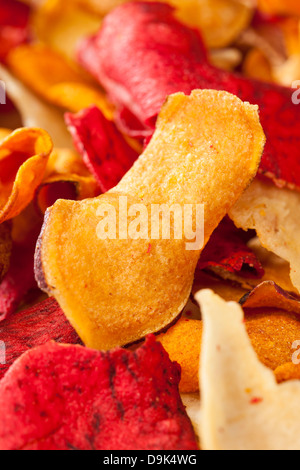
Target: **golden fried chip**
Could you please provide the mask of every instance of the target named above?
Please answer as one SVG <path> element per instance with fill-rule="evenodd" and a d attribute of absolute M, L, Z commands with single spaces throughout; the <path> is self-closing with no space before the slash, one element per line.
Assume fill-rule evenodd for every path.
<path fill-rule="evenodd" d="M 274 78 L 272 72 L 272 68 L 270 63 L 262 51 L 257 48 L 253 48 L 247 54 L 243 64 L 243 72 L 246 76 L 263 81 L 269 82 L 273 82 Z"/>
<path fill-rule="evenodd" d="M 73 63 L 66 59 L 59 53 L 49 47 L 39 44 L 21 45 L 12 50 L 7 59 L 7 63 L 10 69 L 17 78 L 28 87 L 44 99 L 52 104 L 62 107 L 73 112 L 77 112 L 91 105 L 95 105 L 100 108 L 107 118 L 112 119 L 113 115 L 113 108 L 106 98 L 103 92 L 91 85 L 85 78 L 83 74 L 78 71 Z"/>
<path fill-rule="evenodd" d="M 251 229 L 255 229 L 262 245 L 267 249 L 290 263 L 291 267 L 291 279 L 294 286 L 300 291 L 300 257 L 298 208 L 300 203 L 300 193 L 286 189 L 280 189 L 271 184 L 265 183 L 259 180 L 255 180 L 231 210 L 230 215 L 236 226 L 245 230 Z"/>
<path fill-rule="evenodd" d="M 174 326 L 169 329 L 167 333 L 159 335 L 158 339 L 162 344 L 172 360 L 180 364 L 182 372 L 180 384 L 179 388 L 181 393 L 191 393 L 199 391 L 199 383 L 198 374 L 200 350 L 201 346 L 202 328 L 202 321 L 190 320 L 183 318 L 178 321 Z"/>
<path fill-rule="evenodd" d="M 36 10 L 32 22 L 36 34 L 41 41 L 70 58 L 74 59 L 76 47 L 78 42 L 81 38 L 97 32 L 101 25 L 101 18 L 93 13 L 88 11 L 88 2 L 85 0 L 81 2 L 77 0 L 46 0 L 42 6 Z"/>
<path fill-rule="evenodd" d="M 28 127 L 38 127 L 47 131 L 50 135 L 53 142 L 56 147 L 69 148 L 73 148 L 72 139 L 68 131 L 64 121 L 63 114 L 57 108 L 47 104 L 40 100 L 36 95 L 31 92 L 6 69 L 0 65 L 0 79 L 4 80 L 6 84 L 7 93 L 20 113 L 23 126 Z"/>
<path fill-rule="evenodd" d="M 231 302 L 227 303 L 208 290 L 197 293 L 197 299 L 201 306 L 204 320 L 204 325 L 200 373 L 201 395 L 201 414 L 200 429 L 201 445 L 204 450 L 296 450 L 300 449 L 299 440 L 299 426 L 298 411 L 300 412 L 299 398 L 300 382 L 288 382 L 278 385 L 272 372 L 260 363 L 248 337 L 243 320 L 243 311 L 239 305 Z"/>
<path fill-rule="evenodd" d="M 36 259 L 36 273 L 41 287 L 56 298 L 67 316 L 85 343 L 93 348 L 106 349 L 136 341 L 149 333 L 160 331 L 178 316 L 188 301 L 193 283 L 194 273 L 202 247 L 199 238 L 193 250 L 187 248 L 187 239 L 195 240 L 195 233 L 186 233 L 175 239 L 172 227 L 170 239 L 160 239 L 161 235 L 151 237 L 148 217 L 153 209 L 153 204 L 166 204 L 170 211 L 173 204 L 179 204 L 180 214 L 175 210 L 173 221 L 173 229 L 182 219 L 183 204 L 204 205 L 204 244 L 213 231 L 256 174 L 265 142 L 256 107 L 244 103 L 236 97 L 225 92 L 195 90 L 189 97 L 181 93 L 171 96 L 163 107 L 157 125 L 157 129 L 148 147 L 117 187 L 99 198 L 82 202 L 58 201 L 47 213 Z M 112 210 L 112 223 L 116 215 L 116 224 L 107 222 L 112 230 L 108 239 L 104 239 L 107 235 L 102 233 L 104 212 Z M 142 212 L 147 220 L 144 232 L 139 232 L 138 211 L 130 212 L 136 203 L 143 204 Z M 120 214 L 125 195 L 130 211 L 124 215 L 129 231 L 120 228 Z M 136 230 L 131 236 L 130 228 L 136 226 Z M 120 229 L 121 237 L 116 237 Z"/>
<path fill-rule="evenodd" d="M 45 131 L 38 129 L 23 128 L 14 132 L 3 140 L 0 144 L 0 223 L 13 218 L 19 214 L 32 201 L 36 189 L 40 184 L 44 176 L 49 156 L 52 150 L 52 143 L 50 137 Z"/>

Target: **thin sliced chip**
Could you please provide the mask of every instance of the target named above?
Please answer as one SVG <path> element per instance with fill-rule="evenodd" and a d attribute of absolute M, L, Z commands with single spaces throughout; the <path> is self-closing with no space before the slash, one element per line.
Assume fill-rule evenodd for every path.
<path fill-rule="evenodd" d="M 255 229 L 262 244 L 268 250 L 273 252 L 291 264 L 291 279 L 294 286 L 300 291 L 300 270 L 299 261 L 300 257 L 299 236 L 299 227 L 298 210 L 300 202 L 300 198 L 299 193 L 285 189 L 279 189 L 272 185 L 256 180 L 250 186 L 230 212 L 230 216 L 234 222 L 236 226 L 245 230 L 251 229 Z"/>
<path fill-rule="evenodd" d="M 300 152 L 299 139 L 300 107 L 294 105 L 291 98 L 293 93 L 292 89 L 253 80 L 222 70 L 217 69 L 209 64 L 200 36 L 193 30 L 174 20 L 172 9 L 166 5 L 142 3 L 128 3 L 116 9 L 105 18 L 102 28 L 98 34 L 82 42 L 78 51 L 78 60 L 104 87 L 115 104 L 122 109 L 127 108 L 142 123 L 151 136 L 156 118 L 166 96 L 181 91 L 188 94 L 194 89 L 210 89 L 225 90 L 238 96 L 243 100 L 259 106 L 262 125 L 266 134 L 267 141 L 259 172 L 269 178 L 281 187 L 285 185 L 294 188 L 300 189 Z"/>
<path fill-rule="evenodd" d="M 167 333 L 159 335 L 158 339 L 168 353 L 171 360 L 177 362 L 181 367 L 182 374 L 179 389 L 181 393 L 190 393 L 197 392 L 199 389 L 198 371 L 202 332 L 202 321 L 190 320 L 183 318 L 176 323 Z"/>
<path fill-rule="evenodd" d="M 52 143 L 48 134 L 41 129 L 22 128 L 14 132 L 0 143 L 0 223 L 13 218 L 20 214 L 25 207 L 27 207 L 32 200 L 36 189 L 43 179 L 49 156 L 52 150 Z"/>
<path fill-rule="evenodd" d="M 105 192 L 116 186 L 131 167 L 138 157 L 138 153 L 128 143 L 119 131 L 113 122 L 107 120 L 106 118 L 97 107 L 93 106 L 80 112 L 76 115 L 66 114 L 65 119 L 71 134 L 73 138 L 75 147 L 82 156 L 87 167 L 94 176 L 98 182 L 102 191 Z"/>
<path fill-rule="evenodd" d="M 0 224 L 0 282 L 1 282 L 9 267 L 11 254 L 12 245 L 11 236 L 11 228 L 9 224 Z"/>
<path fill-rule="evenodd" d="M 205 206 L 204 223 L 204 244 L 230 208 L 255 176 L 265 141 L 256 108 L 225 92 L 195 90 L 190 96 L 179 94 L 169 97 L 161 112 L 156 132 L 146 150 L 114 190 L 97 199 L 82 202 L 58 201 L 47 213 L 36 256 L 36 273 L 40 287 L 56 298 L 85 344 L 94 348 L 105 349 L 133 342 L 152 332 L 159 331 L 171 323 L 180 313 L 188 301 L 193 283 L 195 269 L 202 249 L 202 237 L 196 239 L 195 233 L 176 238 L 170 233 L 170 239 L 160 239 L 151 235 L 148 229 L 146 236 L 132 236 L 126 231 L 125 237 L 102 240 L 106 237 L 97 237 L 100 219 L 96 216 L 109 204 L 118 217 L 122 210 L 120 197 L 128 196 L 128 207 L 136 203 L 142 204 L 149 215 L 153 204 L 168 204 L 170 208 L 174 204 L 201 204 Z M 134 218 L 125 214 L 128 223 L 134 222 Z M 188 238 L 196 243 L 187 247 Z M 177 213 L 178 222 L 183 217 Z"/>
<path fill-rule="evenodd" d="M 95 179 L 87 169 L 80 156 L 76 153 L 68 149 L 56 149 L 52 153 L 49 159 L 44 180 L 36 191 L 35 200 L 41 212 L 43 213 L 59 199 L 81 200 L 98 196 L 100 192 L 99 186 Z"/>
<path fill-rule="evenodd" d="M 73 148 L 72 141 L 64 123 L 63 114 L 56 107 L 46 104 L 30 91 L 19 81 L 14 78 L 5 68 L 0 66 L 0 79 L 5 80 L 7 92 L 19 112 L 21 116 L 23 126 L 30 127 L 39 127 L 45 130 L 50 134 L 55 146 L 63 148 Z"/>
<path fill-rule="evenodd" d="M 263 81 L 270 82 L 274 82 L 274 77 L 272 72 L 272 68 L 270 63 L 264 54 L 257 48 L 252 48 L 248 53 L 244 61 L 243 66 L 243 73 L 247 76 L 251 78 Z"/>
<path fill-rule="evenodd" d="M 262 278 L 264 274 L 264 269 L 260 262 L 256 256 L 246 243 L 247 239 L 247 235 L 242 231 L 237 230 L 233 223 L 226 217 L 212 235 L 200 258 L 197 268 L 201 270 L 210 269 L 218 273 L 223 270 L 248 278 Z"/>
<path fill-rule="evenodd" d="M 271 308 L 276 308 L 290 312 L 300 314 L 300 297 L 287 292 L 282 289 L 272 281 L 264 281 L 263 283 L 259 284 L 256 288 L 241 299 L 240 304 L 245 308 L 260 308 L 264 307 Z"/>
<path fill-rule="evenodd" d="M 60 52 L 70 58 L 74 58 L 75 50 L 78 40 L 86 35 L 97 31 L 101 23 L 101 18 L 94 14 L 89 13 L 86 8 L 81 8 L 78 1 L 70 0 L 46 0 L 43 4 L 36 12 L 32 19 L 33 27 L 38 38 L 44 43 Z"/>
<path fill-rule="evenodd" d="M 52 104 L 62 107 L 70 111 L 77 112 L 93 104 L 98 106 L 105 114 L 108 118 L 112 119 L 113 114 L 113 110 L 112 106 L 105 97 L 104 93 L 92 85 L 86 78 L 83 72 L 79 70 L 75 64 L 68 60 L 61 54 L 47 46 L 39 44 L 30 44 L 21 46 L 12 50 L 7 58 L 7 64 L 13 74 L 24 84 L 44 99 Z"/>
<path fill-rule="evenodd" d="M 80 340 L 75 331 L 71 326 L 57 303 L 54 299 L 49 298 L 28 309 L 22 310 L 0 324 L 0 335 L 1 339 L 5 344 L 5 364 L 0 363 L 0 377 L 1 379 L 10 367 L 22 354 L 31 349 L 45 344 L 52 340 L 60 343 L 79 344 Z"/>
<path fill-rule="evenodd" d="M 201 420 L 200 425 L 201 447 L 206 450 L 299 450 L 299 425 L 298 412 L 300 412 L 299 403 L 300 384 L 296 382 L 288 382 L 277 386 L 273 373 L 260 363 L 252 347 L 243 322 L 243 313 L 241 308 L 238 304 L 225 302 L 210 291 L 202 291 L 197 295 L 197 299 L 200 304 L 204 319 L 204 327 L 201 362 Z"/>
<path fill-rule="evenodd" d="M 187 416 L 178 391 L 178 385 L 180 374 L 179 365 L 171 362 L 161 345 L 151 338 L 140 348 L 134 352 L 119 349 L 111 352 L 103 353 L 77 346 L 58 345 L 52 342 L 26 353 L 15 363 L 0 383 L 0 396 L 2 405 L 0 428 L 0 445 L 1 449 L 62 450 L 191 450 L 198 449 L 192 426 Z"/>
<path fill-rule="evenodd" d="M 299 363 L 295 364 L 291 362 L 285 364 L 278 367 L 274 372 L 277 382 L 280 383 L 286 382 L 292 380 L 300 380 L 300 365 Z"/>

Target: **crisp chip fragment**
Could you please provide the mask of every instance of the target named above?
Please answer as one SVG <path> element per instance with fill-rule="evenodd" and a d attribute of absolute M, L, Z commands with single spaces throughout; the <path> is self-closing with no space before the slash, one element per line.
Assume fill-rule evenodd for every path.
<path fill-rule="evenodd" d="M 1 282 L 9 267 L 10 260 L 11 254 L 12 243 L 11 238 L 11 228 L 7 223 L 6 225 L 5 223 L 0 225 L 0 282 Z"/>
<path fill-rule="evenodd" d="M 178 388 L 180 369 L 176 363 L 172 363 L 160 344 L 155 342 L 154 338 L 149 338 L 144 346 L 133 352 L 120 349 L 105 353 L 87 349 L 80 346 L 60 345 L 49 343 L 26 353 L 15 363 L 0 383 L 0 396 L 2 405 L 0 428 L 0 445 L 1 449 L 64 450 L 193 450 L 198 449 L 195 435 L 179 395 Z"/>
<path fill-rule="evenodd" d="M 287 292 L 282 289 L 272 281 L 264 281 L 256 287 L 249 293 L 242 298 L 240 302 L 244 308 L 260 308 L 264 307 L 271 308 L 276 308 L 290 312 L 300 314 L 300 297 Z"/>
<path fill-rule="evenodd" d="M 230 212 L 230 216 L 234 222 L 236 226 L 245 230 L 251 229 L 255 229 L 262 245 L 270 251 L 274 253 L 290 263 L 291 269 L 291 279 L 294 286 L 300 291 L 300 266 L 298 266 L 300 257 L 298 208 L 300 203 L 300 197 L 298 192 L 287 190 L 289 189 L 279 189 L 274 186 L 256 179 L 246 191 Z"/>
<path fill-rule="evenodd" d="M 128 143 L 118 130 L 115 124 L 107 119 L 96 106 L 80 111 L 76 116 L 68 113 L 65 116 L 66 123 L 73 138 L 75 147 L 82 156 L 87 167 L 97 180 L 103 193 L 116 186 L 131 167 L 138 157 L 138 153 Z"/>
<path fill-rule="evenodd" d="M 201 447 L 206 450 L 299 450 L 299 418 L 298 420 L 300 384 L 296 382 L 288 382 L 277 386 L 273 373 L 260 363 L 252 347 L 243 322 L 243 313 L 241 308 L 238 304 L 225 302 L 210 291 L 203 291 L 198 293 L 197 298 L 203 314 L 204 322 L 201 363 L 201 418 L 200 425 Z"/>
<path fill-rule="evenodd" d="M 30 349 L 43 345 L 53 340 L 59 343 L 75 344 L 79 344 L 80 340 L 75 331 L 71 326 L 57 303 L 54 299 L 49 298 L 29 308 L 18 312 L 0 324 L 0 330 L 1 340 L 4 341 L 6 351 L 5 364 L 0 361 L 0 377 L 1 379 L 13 363 L 24 353 Z"/>
<path fill-rule="evenodd" d="M 292 101 L 293 89 L 248 79 L 239 75 L 215 68 L 208 63 L 207 56 L 199 34 L 174 19 L 172 10 L 169 6 L 142 2 L 124 4 L 106 17 L 98 34 L 83 41 L 78 51 L 78 60 L 104 87 L 115 104 L 122 109 L 127 108 L 138 120 L 151 136 L 157 115 L 167 95 L 181 91 L 188 94 L 194 89 L 209 89 L 226 90 L 243 100 L 259 106 L 261 122 L 267 137 L 267 141 L 259 172 L 272 180 L 278 185 L 300 189 L 299 106 L 295 106 Z"/>
<path fill-rule="evenodd" d="M 262 278 L 264 274 L 264 270 L 262 265 L 252 250 L 246 245 L 247 237 L 243 232 L 238 230 L 228 218 L 225 218 L 212 235 L 200 258 L 197 268 L 201 270 L 210 269 L 218 273 L 222 270 L 248 278 Z"/>
<path fill-rule="evenodd" d="M 56 147 L 69 148 L 73 148 L 72 141 L 63 120 L 63 113 L 55 107 L 44 102 L 27 88 L 6 69 L 0 65 L 0 79 L 5 81 L 7 92 L 20 114 L 22 125 L 28 127 L 36 127 L 44 129 L 50 134 L 54 144 Z"/>
<path fill-rule="evenodd" d="M 0 142 L 0 223 L 13 218 L 19 214 L 32 201 L 36 189 L 43 179 L 49 156 L 52 150 L 52 141 L 47 133 L 41 129 L 29 129 L 24 128 L 16 131 Z"/>
<path fill-rule="evenodd" d="M 278 383 L 281 383 L 292 380 L 300 380 L 300 365 L 298 361 L 296 365 L 292 362 L 289 362 L 278 367 L 274 372 L 276 379 Z"/>
<path fill-rule="evenodd" d="M 199 389 L 198 371 L 202 332 L 202 322 L 200 321 L 183 318 L 178 321 L 167 333 L 159 335 L 158 339 L 168 353 L 171 360 L 180 364 L 182 373 L 179 387 L 180 393 L 190 393 L 197 392 Z"/>
<path fill-rule="evenodd" d="M 118 220 L 123 197 L 128 197 L 128 207 L 139 202 L 150 215 L 152 204 L 168 204 L 170 208 L 174 204 L 204 204 L 204 245 L 229 209 L 255 176 L 265 140 L 258 118 L 257 109 L 224 92 L 195 90 L 190 96 L 179 94 L 169 97 L 161 112 L 156 132 L 144 153 L 115 188 L 99 198 L 81 202 L 59 201 L 47 212 L 36 255 L 36 273 L 40 287 L 56 298 L 85 344 L 94 348 L 105 349 L 130 343 L 142 338 L 149 333 L 160 331 L 174 320 L 184 308 L 189 298 L 193 282 L 195 269 L 202 249 L 202 240 L 197 239 L 192 249 L 187 249 L 188 238 L 195 242 L 195 233 L 175 238 L 170 232 L 170 239 L 161 239 L 144 232 L 144 236 L 131 236 L 129 230 L 120 237 L 97 236 L 101 219 L 96 216 L 108 206 L 115 211 Z M 135 222 L 135 217 L 125 215 L 129 225 Z M 176 217 L 182 221 L 182 216 L 177 213 Z M 220 197 L 215 197 L 216 191 Z"/>
<path fill-rule="evenodd" d="M 87 169 L 81 157 L 75 152 L 68 149 L 56 149 L 52 153 L 49 159 L 44 180 L 37 190 L 35 197 L 36 202 L 41 212 L 44 214 L 48 207 L 52 206 L 57 199 L 62 199 L 81 200 L 99 195 L 100 191 L 99 186 L 95 179 Z"/>
<path fill-rule="evenodd" d="M 111 119 L 113 114 L 112 107 L 105 97 L 103 92 L 91 84 L 83 72 L 71 61 L 65 58 L 63 55 L 49 47 L 39 44 L 30 44 L 20 46 L 12 50 L 7 58 L 7 65 L 15 77 L 45 100 L 52 104 L 59 106 L 70 111 L 76 112 L 93 104 L 98 106 L 104 112 L 107 117 Z"/>

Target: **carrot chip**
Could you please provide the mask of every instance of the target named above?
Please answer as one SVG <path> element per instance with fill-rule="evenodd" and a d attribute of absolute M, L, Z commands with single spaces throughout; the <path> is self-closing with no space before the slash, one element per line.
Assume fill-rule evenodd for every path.
<path fill-rule="evenodd" d="M 52 143 L 48 134 L 44 131 L 40 129 L 28 129 L 24 128 L 16 131 L 0 142 L 0 223 L 13 218 L 17 216 L 33 199 L 35 191 L 43 179 L 49 156 L 52 150 Z"/>

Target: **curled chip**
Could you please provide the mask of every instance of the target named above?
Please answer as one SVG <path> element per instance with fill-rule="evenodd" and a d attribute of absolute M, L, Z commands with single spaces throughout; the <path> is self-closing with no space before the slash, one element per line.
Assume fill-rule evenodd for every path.
<path fill-rule="evenodd" d="M 260 308 L 264 307 L 269 308 L 276 308 L 290 312 L 300 314 L 300 297 L 287 292 L 282 289 L 272 281 L 265 281 L 260 284 L 252 291 L 248 294 L 243 297 L 240 302 L 244 308 Z"/>
<path fill-rule="evenodd" d="M 59 199 L 81 200 L 99 195 L 100 191 L 98 184 L 86 167 L 79 155 L 73 151 L 68 149 L 56 149 L 52 153 L 49 159 L 44 180 L 37 190 L 35 199 L 40 210 L 43 213 Z"/>
<path fill-rule="evenodd" d="M 75 147 L 82 156 L 87 167 L 97 180 L 103 193 L 116 186 L 131 167 L 138 157 L 138 153 L 129 144 L 118 130 L 115 124 L 107 119 L 96 106 L 80 111 L 76 116 L 69 113 L 65 116 L 66 123 L 73 138 Z"/>
<path fill-rule="evenodd" d="M 287 190 L 289 189 L 279 189 L 272 185 L 256 180 L 250 186 L 230 212 L 230 216 L 234 222 L 236 226 L 245 230 L 251 229 L 255 229 L 260 240 L 263 246 L 290 263 L 291 267 L 291 279 L 295 287 L 300 291 L 300 268 L 299 261 L 300 257 L 299 234 L 299 225 L 298 210 L 300 202 L 300 196 L 298 192 Z"/>
<path fill-rule="evenodd" d="M 171 362 L 161 345 L 152 337 L 137 351 L 131 352 L 120 349 L 105 353 L 87 349 L 80 346 L 60 345 L 50 343 L 25 353 L 11 368 L 0 383 L 0 397 L 2 405 L 0 427 L 0 449 L 15 450 L 135 450 L 194 450 L 198 448 L 195 435 L 179 395 L 178 386 L 180 375 L 179 365 Z"/>
<path fill-rule="evenodd" d="M 10 261 L 12 244 L 11 237 L 11 228 L 9 224 L 5 223 L 0 225 L 0 282 L 1 282 L 9 267 Z"/>
<path fill-rule="evenodd" d="M 7 59 L 8 66 L 13 73 L 20 81 L 47 101 L 51 103 L 76 112 L 93 104 L 98 105 L 108 117 L 112 118 L 112 108 L 101 91 L 93 86 L 86 78 L 83 72 L 79 71 L 75 65 L 58 52 L 44 45 L 36 44 L 29 44 L 20 46 L 11 51 Z"/>
<path fill-rule="evenodd" d="M 32 201 L 36 189 L 43 179 L 49 156 L 52 150 L 52 143 L 50 137 L 45 131 L 38 129 L 23 128 L 16 131 L 0 142 L 0 223 L 13 218 L 19 214 Z"/>
<path fill-rule="evenodd" d="M 188 95 L 193 89 L 209 89 L 226 90 L 243 100 L 259 106 L 261 122 L 267 138 L 267 142 L 260 166 L 259 173 L 269 178 L 279 186 L 287 186 L 300 189 L 300 148 L 299 144 L 300 122 L 300 107 L 294 105 L 291 98 L 293 90 L 276 85 L 252 80 L 236 74 L 215 68 L 208 61 L 199 33 L 175 20 L 171 6 L 155 3 L 136 2 L 125 4 L 113 11 L 106 17 L 98 34 L 82 41 L 78 51 L 78 60 L 104 87 L 115 104 L 121 109 L 126 108 L 133 114 L 144 127 L 144 133 L 152 134 L 157 115 L 167 95 L 182 91 Z"/>
<path fill-rule="evenodd" d="M 18 312 L 0 324 L 0 331 L 1 339 L 5 342 L 6 350 L 5 364 L 0 363 L 0 377 L 1 379 L 13 363 L 24 353 L 30 349 L 43 345 L 53 340 L 59 343 L 76 344 L 80 344 L 80 340 L 75 331 L 71 326 L 57 303 L 54 299 L 49 298 L 29 308 Z"/>
<path fill-rule="evenodd" d="M 256 255 L 246 244 L 247 236 L 243 231 L 238 231 L 230 219 L 225 218 L 212 235 L 200 258 L 197 268 L 201 270 L 206 269 L 212 270 L 218 274 L 223 271 L 236 274 L 248 278 L 262 278 L 264 274 L 264 269 Z"/>
<path fill-rule="evenodd" d="M 241 307 L 235 303 L 227 303 L 222 300 L 211 291 L 201 291 L 196 297 L 201 306 L 204 322 L 200 375 L 201 393 L 201 420 L 199 426 L 202 449 L 207 450 L 299 450 L 299 435 L 300 427 L 298 418 L 300 410 L 299 400 L 300 382 L 288 382 L 278 385 L 272 372 L 260 363 L 252 347 L 243 322 L 243 313 Z"/>
<path fill-rule="evenodd" d="M 36 255 L 36 275 L 41 288 L 56 298 L 74 327 L 86 345 L 101 349 L 127 344 L 142 338 L 149 333 L 159 331 L 171 323 L 180 313 L 188 301 L 192 287 L 195 269 L 202 249 L 202 241 L 205 245 L 213 231 L 256 174 L 265 140 L 256 108 L 225 92 L 195 90 L 190 96 L 179 94 L 169 97 L 161 112 L 156 132 L 144 153 L 115 188 L 102 197 L 81 202 L 59 201 L 47 212 Z M 183 204 L 200 208 L 204 206 L 204 234 L 202 230 L 201 209 L 196 219 L 192 213 L 186 233 L 175 236 L 175 227 L 183 222 Z M 170 236 L 163 237 L 161 233 L 161 204 L 165 204 L 174 213 L 173 220 L 170 213 Z M 158 224 L 148 225 L 153 203 L 159 209 Z M 108 222 L 111 236 L 107 237 L 105 213 L 108 207 L 117 217 Z M 124 196 L 128 204 L 125 215 L 126 228 L 120 231 L 120 215 L 124 221 Z M 135 204 L 142 205 L 145 218 L 140 220 Z M 179 211 L 173 208 L 176 203 Z M 220 197 L 215 197 L 216 191 Z"/>

